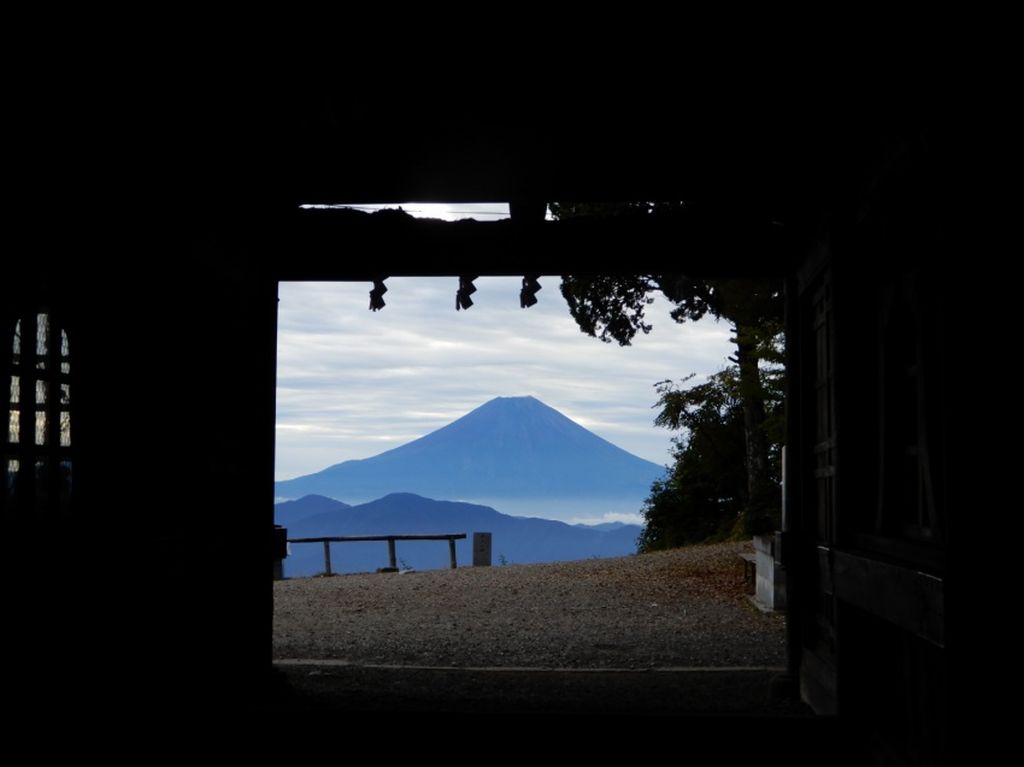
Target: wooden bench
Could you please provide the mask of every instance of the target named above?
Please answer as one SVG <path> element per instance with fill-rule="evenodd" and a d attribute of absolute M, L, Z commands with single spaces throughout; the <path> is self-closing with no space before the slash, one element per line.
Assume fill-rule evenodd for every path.
<path fill-rule="evenodd" d="M 744 572 L 743 579 L 745 584 L 749 584 L 752 594 L 756 587 L 756 555 L 749 553 L 739 553 L 738 558 L 743 561 Z"/>
<path fill-rule="evenodd" d="M 348 536 L 317 537 L 311 538 L 289 538 L 287 543 L 323 543 L 326 575 L 332 575 L 330 548 L 332 542 L 388 541 L 389 570 L 397 570 L 396 559 L 395 541 L 400 540 L 406 541 L 415 540 L 447 540 L 449 544 L 450 568 L 457 569 L 455 541 L 468 537 L 464 532 L 459 534 L 431 534 Z"/>

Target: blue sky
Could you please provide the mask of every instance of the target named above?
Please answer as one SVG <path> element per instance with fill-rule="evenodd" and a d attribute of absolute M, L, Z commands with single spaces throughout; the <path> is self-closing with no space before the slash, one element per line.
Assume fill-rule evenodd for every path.
<path fill-rule="evenodd" d="M 276 478 L 283 479 L 311 473 L 345 460 L 372 456 L 433 431 L 496 396 L 533 395 L 614 444 L 660 465 L 669 462 L 670 432 L 653 426 L 656 381 L 697 373 L 699 377 L 721 370 L 731 352 L 729 326 L 709 320 L 679 325 L 668 316 L 670 305 L 660 298 L 647 311 L 655 330 L 626 347 L 602 343 L 579 332 L 560 293 L 558 276 L 542 277 L 538 304 L 526 310 L 519 307 L 520 278 L 478 278 L 473 308 L 455 311 L 456 278 L 390 278 L 385 309 L 375 313 L 368 310 L 369 283 L 281 283 L 279 293 Z M 484 205 L 425 206 L 411 203 L 404 207 L 438 217 L 493 218 L 501 208 Z"/>

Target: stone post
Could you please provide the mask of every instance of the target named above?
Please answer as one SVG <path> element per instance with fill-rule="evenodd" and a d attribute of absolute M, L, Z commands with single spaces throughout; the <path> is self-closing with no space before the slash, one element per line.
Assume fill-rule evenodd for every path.
<path fill-rule="evenodd" d="M 491 566 L 492 534 L 488 532 L 473 532 L 473 566 Z"/>

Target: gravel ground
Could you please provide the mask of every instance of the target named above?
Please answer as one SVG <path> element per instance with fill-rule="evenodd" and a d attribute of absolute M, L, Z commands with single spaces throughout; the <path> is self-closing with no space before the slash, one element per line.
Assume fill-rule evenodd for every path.
<path fill-rule="evenodd" d="M 751 551 L 750 543 L 725 543 L 628 557 L 537 565 L 517 565 L 388 574 L 367 574 L 279 581 L 275 585 L 274 651 L 276 659 L 330 659 L 365 665 L 607 669 L 784 665 L 784 618 L 760 613 L 746 597 L 738 553 Z"/>

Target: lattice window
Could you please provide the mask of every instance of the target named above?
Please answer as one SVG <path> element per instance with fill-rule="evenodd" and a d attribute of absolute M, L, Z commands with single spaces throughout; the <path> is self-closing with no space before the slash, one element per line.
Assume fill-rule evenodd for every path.
<path fill-rule="evenodd" d="M 3 444 L 3 491 L 0 495 L 0 503 L 7 515 L 64 513 L 70 509 L 72 470 L 72 377 L 70 342 L 66 330 L 60 327 L 51 312 L 39 311 L 16 319 L 7 353 L 7 426 Z"/>

